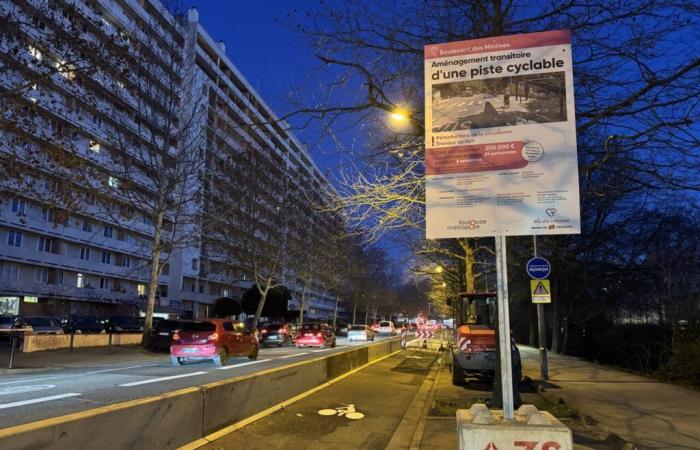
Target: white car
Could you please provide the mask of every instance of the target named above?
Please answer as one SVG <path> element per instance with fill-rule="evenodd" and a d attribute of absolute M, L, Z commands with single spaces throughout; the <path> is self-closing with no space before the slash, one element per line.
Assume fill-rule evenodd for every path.
<path fill-rule="evenodd" d="M 348 335 L 347 337 L 348 341 L 374 341 L 375 333 L 366 325 L 350 325 L 348 331 Z"/>
<path fill-rule="evenodd" d="M 383 335 L 390 335 L 392 336 L 397 334 L 396 329 L 394 325 L 391 321 L 382 321 L 379 323 L 378 334 Z"/>

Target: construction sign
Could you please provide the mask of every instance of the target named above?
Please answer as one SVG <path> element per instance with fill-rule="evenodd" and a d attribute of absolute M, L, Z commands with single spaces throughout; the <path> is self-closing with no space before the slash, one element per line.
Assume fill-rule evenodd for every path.
<path fill-rule="evenodd" d="M 545 279 L 539 280 L 530 280 L 531 289 L 532 303 L 536 304 L 541 303 L 551 303 L 551 293 L 550 284 L 549 280 Z"/>

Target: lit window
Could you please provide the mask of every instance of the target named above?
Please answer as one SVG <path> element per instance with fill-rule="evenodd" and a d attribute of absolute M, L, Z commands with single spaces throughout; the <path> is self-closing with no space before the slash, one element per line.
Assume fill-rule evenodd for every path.
<path fill-rule="evenodd" d="M 146 286 L 143 284 L 137 284 L 137 294 L 141 296 L 144 296 L 146 292 Z"/>
<path fill-rule="evenodd" d="M 110 187 L 117 188 L 119 183 L 118 179 L 112 176 L 109 176 L 108 179 L 108 184 Z"/>
<path fill-rule="evenodd" d="M 42 54 L 37 48 L 30 45 L 29 48 L 29 52 L 30 54 L 35 60 L 40 61 L 42 60 Z"/>
<path fill-rule="evenodd" d="M 85 287 L 85 278 L 83 274 L 78 272 L 76 282 L 76 286 L 77 288 L 81 288 Z"/>
<path fill-rule="evenodd" d="M 89 146 L 90 150 L 96 153 L 99 153 L 101 148 L 101 146 L 99 142 L 94 141 L 90 141 Z"/>

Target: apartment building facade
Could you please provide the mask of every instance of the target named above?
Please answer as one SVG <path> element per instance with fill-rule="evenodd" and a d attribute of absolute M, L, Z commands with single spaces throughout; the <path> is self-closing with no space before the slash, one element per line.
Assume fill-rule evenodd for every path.
<path fill-rule="evenodd" d="M 202 191 L 186 208 L 201 220 L 178 225 L 175 234 L 189 237 L 169 253 L 162 253 L 163 271 L 160 276 L 156 312 L 196 317 L 207 316 L 218 299 L 237 299 L 252 286 L 250 275 L 215 250 L 204 226 L 207 204 L 221 191 L 216 185 L 242 183 L 233 173 L 228 179 L 215 171 L 217 161 L 246 147 L 273 180 L 286 180 L 268 189 L 271 198 L 281 199 L 285 188 L 305 193 L 284 207 L 303 212 L 306 227 L 320 235 L 340 232 L 338 219 L 319 213 L 304 202 L 330 188 L 301 143 L 274 114 L 226 56 L 224 45 L 213 40 L 200 24 L 196 9 L 176 18 L 155 0 L 114 0 L 84 1 L 2 0 L 0 11 L 14 26 L 3 31 L 0 46 L 0 101 L 5 109 L 0 130 L 0 150 L 7 174 L 0 187 L 0 313 L 56 315 L 83 313 L 102 315 L 142 311 L 149 277 L 148 266 L 154 230 L 152 213 L 136 204 L 124 204 L 122 161 L 151 142 L 163 142 L 148 125 L 149 115 L 165 109 L 157 93 L 176 83 L 202 106 L 197 112 L 183 108 L 198 116 L 187 133 L 202 135 L 197 144 L 201 165 L 196 176 Z M 318 285 L 310 292 L 307 317 L 328 318 L 334 314 L 336 298 Z M 285 286 L 297 297 L 300 287 L 292 271 L 285 272 Z M 151 187 L 145 178 L 137 187 L 146 200 Z M 270 208 L 270 218 L 285 212 Z M 118 204 L 123 213 L 112 214 Z"/>

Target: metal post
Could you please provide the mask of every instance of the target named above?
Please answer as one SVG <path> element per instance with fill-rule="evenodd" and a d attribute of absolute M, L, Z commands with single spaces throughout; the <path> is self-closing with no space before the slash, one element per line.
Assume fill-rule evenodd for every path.
<path fill-rule="evenodd" d="M 109 331 L 108 340 L 108 353 L 111 353 L 112 351 L 112 338 L 113 334 L 111 330 Z"/>
<path fill-rule="evenodd" d="M 71 325 L 70 337 L 69 352 L 69 353 L 73 353 L 74 344 L 74 340 L 75 332 L 74 325 Z"/>
<path fill-rule="evenodd" d="M 10 337 L 11 347 L 11 351 L 10 355 L 8 368 L 11 369 L 13 368 L 14 357 L 16 344 L 17 344 L 17 337 L 15 333 L 11 333 L 11 339 Z"/>
<path fill-rule="evenodd" d="M 507 265 L 506 246 L 506 236 L 496 236 L 497 283 L 498 305 L 498 330 L 500 355 L 501 382 L 504 419 L 510 420 L 514 419 L 514 403 L 513 392 L 511 343 L 509 313 Z"/>
<path fill-rule="evenodd" d="M 538 330 L 538 341 L 540 361 L 541 376 L 541 380 L 544 381 L 548 380 L 548 364 L 546 346 L 546 335 L 544 311 L 544 305 L 539 302 L 536 306 L 537 310 Z M 537 257 L 537 236 L 533 235 L 533 243 L 534 257 Z"/>

